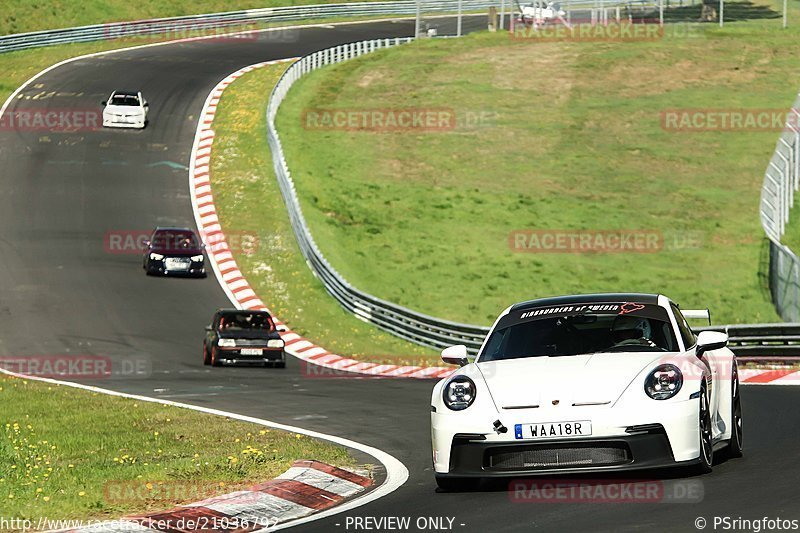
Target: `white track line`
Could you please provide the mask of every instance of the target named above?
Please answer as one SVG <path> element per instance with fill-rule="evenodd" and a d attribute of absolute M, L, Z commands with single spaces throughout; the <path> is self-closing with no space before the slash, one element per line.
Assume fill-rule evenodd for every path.
<path fill-rule="evenodd" d="M 297 433 L 360 451 L 373 457 L 386 468 L 386 480 L 374 490 L 343 504 L 300 519 L 260 530 L 261 531 L 273 531 L 286 528 L 316 520 L 362 506 L 389 494 L 404 484 L 410 475 L 405 465 L 391 455 L 379 449 L 349 439 L 245 415 L 168 400 L 120 392 L 82 384 L 20 374 L 0 368 L 1 373 L 19 378 L 69 387 L 145 402 L 156 403 L 229 418 L 289 432 Z"/>

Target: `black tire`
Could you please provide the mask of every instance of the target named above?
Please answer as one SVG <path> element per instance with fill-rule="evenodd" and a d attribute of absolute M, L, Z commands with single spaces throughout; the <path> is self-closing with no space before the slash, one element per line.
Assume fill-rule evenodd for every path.
<path fill-rule="evenodd" d="M 274 368 L 286 368 L 286 362 L 284 361 L 280 361 L 272 364 Z"/>
<path fill-rule="evenodd" d="M 214 346 L 212 346 L 211 353 L 211 365 L 215 367 L 217 367 L 221 366 L 221 364 L 217 357 L 218 355 L 218 349 Z"/>
<path fill-rule="evenodd" d="M 211 364 L 210 357 L 205 340 L 203 343 L 203 364 L 205 365 L 209 365 Z"/>
<path fill-rule="evenodd" d="M 698 425 L 700 444 L 699 464 L 696 468 L 697 474 L 703 474 L 711 472 L 713 461 L 713 440 L 710 409 L 705 384 L 702 384 L 700 392 L 700 403 L 699 410 Z"/>
<path fill-rule="evenodd" d="M 444 476 L 436 475 L 435 477 L 437 486 L 441 492 L 455 492 L 474 491 L 480 486 L 480 478 L 465 478 Z"/>
<path fill-rule="evenodd" d="M 734 364 L 732 368 L 731 399 L 731 408 L 732 434 L 725 451 L 726 458 L 738 458 L 743 456 L 743 422 L 737 364 Z"/>

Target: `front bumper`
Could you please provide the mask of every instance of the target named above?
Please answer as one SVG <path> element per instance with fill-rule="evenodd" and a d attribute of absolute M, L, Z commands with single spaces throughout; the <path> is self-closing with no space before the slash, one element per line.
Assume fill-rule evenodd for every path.
<path fill-rule="evenodd" d="M 451 448 L 448 476 L 457 477 L 499 477 L 578 473 L 585 472 L 608 472 L 672 467 L 678 465 L 673 455 L 668 437 L 662 426 L 654 425 L 651 430 L 625 436 L 606 438 L 568 439 L 550 440 L 541 442 L 499 443 L 455 437 Z M 687 464 L 698 462 L 694 460 L 680 463 Z"/>
<path fill-rule="evenodd" d="M 187 269 L 173 269 L 167 268 L 165 259 L 160 260 L 150 259 L 148 257 L 145 269 L 151 274 L 178 276 L 185 276 L 202 277 L 206 275 L 205 266 L 204 261 L 191 261 Z"/>
<path fill-rule="evenodd" d="M 579 407 L 523 410 L 500 414 L 500 421 L 509 431 L 505 433 L 497 433 L 492 429 L 493 421 L 498 419 L 498 413 L 487 409 L 470 415 L 468 411 L 454 412 L 441 408 L 431 414 L 432 441 L 434 469 L 437 474 L 470 477 L 528 475 L 540 473 L 562 473 L 656 468 L 694 463 L 700 456 L 698 423 L 699 400 L 694 399 L 669 403 L 653 401 L 624 407 Z M 592 422 L 592 436 L 543 439 L 515 439 L 514 424 L 587 420 Z M 551 459 L 553 454 L 571 458 L 572 462 Z"/>
<path fill-rule="evenodd" d="M 242 347 L 230 348 L 219 348 L 218 359 L 222 364 L 234 365 L 239 364 L 267 364 L 265 365 L 285 364 L 285 353 L 284 349 L 280 348 L 254 347 L 249 346 L 245 349 L 262 349 L 262 355 L 242 355 L 241 352 Z"/>
<path fill-rule="evenodd" d="M 105 116 L 104 114 L 102 122 L 102 127 L 117 128 L 134 128 L 141 129 L 146 126 L 146 117 L 128 117 L 124 118 L 115 116 Z"/>

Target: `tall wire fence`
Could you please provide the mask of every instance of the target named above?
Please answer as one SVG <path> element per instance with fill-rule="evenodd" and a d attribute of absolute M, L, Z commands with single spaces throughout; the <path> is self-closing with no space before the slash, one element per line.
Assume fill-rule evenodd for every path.
<path fill-rule="evenodd" d="M 800 185 L 800 96 L 798 96 L 789 114 L 783 131 L 777 142 L 776 148 L 766 170 L 761 192 L 760 215 L 762 225 L 770 244 L 768 275 L 771 296 L 777 310 L 782 319 L 792 322 L 800 321 L 800 258 L 787 246 L 781 242 L 789 222 L 795 195 Z"/>

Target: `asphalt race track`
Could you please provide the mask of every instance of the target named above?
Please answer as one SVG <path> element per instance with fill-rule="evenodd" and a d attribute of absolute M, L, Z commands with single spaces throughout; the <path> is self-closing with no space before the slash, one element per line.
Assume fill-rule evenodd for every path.
<path fill-rule="evenodd" d="M 0 277 L 6 281 L 0 287 L 0 356 L 82 354 L 108 355 L 119 365 L 131 360 L 144 364 L 145 374 L 90 381 L 97 386 L 231 411 L 346 437 L 384 450 L 401 460 L 410 470 L 409 482 L 391 495 L 353 511 L 297 527 L 303 531 L 347 531 L 345 517 L 411 517 L 411 532 L 417 517 L 454 517 L 453 530 L 470 532 L 507 531 L 663 530 L 694 531 L 696 517 L 706 517 L 711 531 L 714 516 L 799 519 L 797 481 L 800 476 L 800 427 L 796 414 L 800 387 L 752 386 L 743 388 L 746 457 L 718 465 L 711 475 L 698 477 L 704 491 L 702 504 L 553 504 L 512 502 L 506 482 L 488 484 L 476 493 L 437 494 L 431 470 L 429 420 L 430 381 L 330 379 L 308 377 L 296 360 L 290 360 L 287 369 L 205 368 L 201 360 L 202 331 L 216 308 L 230 305 L 213 275 L 201 280 L 146 278 L 138 255 L 109 254 L 104 244 L 107 232 L 150 229 L 156 225 L 193 225 L 186 168 L 201 106 L 211 88 L 225 75 L 252 63 L 300 55 L 348 41 L 411 35 L 413 22 L 403 21 L 310 28 L 284 33 L 278 38 L 204 40 L 139 49 L 85 59 L 56 68 L 25 89 L 8 109 L 96 109 L 113 89 L 141 89 L 150 104 L 150 125 L 143 131 L 107 130 L 71 133 L 0 131 Z M 479 28 L 486 19 L 477 16 L 464 24 Z"/>

